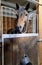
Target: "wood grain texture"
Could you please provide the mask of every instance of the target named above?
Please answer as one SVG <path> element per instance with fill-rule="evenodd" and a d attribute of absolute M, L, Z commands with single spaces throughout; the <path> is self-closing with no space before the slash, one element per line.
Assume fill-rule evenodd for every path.
<path fill-rule="evenodd" d="M 38 50 L 37 43 L 33 40 L 36 38 L 26 38 L 22 37 L 24 38 L 17 38 L 11 39 L 7 39 L 7 44 L 5 41 L 5 48 L 4 46 L 5 50 L 5 65 L 19 65 L 20 61 L 20 59 L 25 55 L 23 54 L 27 54 L 29 57 L 33 65 L 38 65 Z M 6 39 L 5 40 L 6 42 Z"/>
<path fill-rule="evenodd" d="M 42 39 L 42 6 L 39 5 L 39 39 Z M 38 61 L 39 65 L 42 65 L 42 42 L 39 42 L 39 46 L 38 44 L 39 48 L 39 63 Z M 42 3 L 42 0 L 39 0 L 40 3 Z"/>
<path fill-rule="evenodd" d="M 2 30 L 3 28 L 2 29 L 3 22 L 3 18 L 1 10 L 2 10 L 2 7 L 0 5 L 0 37 L 2 37 Z"/>
<path fill-rule="evenodd" d="M 15 23 L 16 25 L 15 20 L 16 19 L 9 17 L 3 17 L 3 33 L 7 33 L 8 30 L 13 28 L 14 30 L 15 27 Z"/>
<path fill-rule="evenodd" d="M 39 59 L 38 62 L 39 60 L 38 64 L 41 65 L 42 65 L 42 42 L 39 42 L 38 45 L 39 55 Z"/>
<path fill-rule="evenodd" d="M 39 5 L 39 38 L 42 39 L 42 6 Z M 39 0 L 40 3 L 42 3 L 42 0 Z"/>
<path fill-rule="evenodd" d="M 2 65 L 2 43 L 0 43 L 0 65 Z"/>

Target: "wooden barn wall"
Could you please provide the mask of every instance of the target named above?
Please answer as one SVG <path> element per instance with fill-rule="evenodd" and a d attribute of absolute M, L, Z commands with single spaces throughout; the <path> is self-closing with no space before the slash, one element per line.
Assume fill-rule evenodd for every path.
<path fill-rule="evenodd" d="M 42 6 L 39 5 L 39 39 L 42 39 Z M 42 65 L 42 42 L 39 42 L 39 65 Z M 39 0 L 40 3 L 42 3 L 42 0 Z"/>
<path fill-rule="evenodd" d="M 15 18 L 7 17 L 4 16 L 3 19 L 3 32 L 4 34 L 7 33 L 8 30 L 14 28 L 15 28 L 15 24 L 16 24 Z"/>
<path fill-rule="evenodd" d="M 2 9 L 0 4 L 0 38 L 2 34 L 2 28 L 3 22 L 2 11 L 1 12 Z"/>
<path fill-rule="evenodd" d="M 42 39 L 42 6 L 39 5 L 39 38 Z M 42 0 L 39 0 L 40 3 L 42 3 Z"/>
<path fill-rule="evenodd" d="M 2 65 L 2 43 L 0 41 L 0 65 Z"/>
<path fill-rule="evenodd" d="M 1 0 L 0 1 L 0 39 L 2 36 L 2 24 L 3 20 L 1 14 L 2 16 L 1 9 Z M 0 65 L 2 65 L 2 43 L 0 41 Z"/>
<path fill-rule="evenodd" d="M 39 46 L 39 57 L 38 64 L 41 65 L 42 65 L 42 42 L 37 43 L 39 44 L 38 48 Z"/>

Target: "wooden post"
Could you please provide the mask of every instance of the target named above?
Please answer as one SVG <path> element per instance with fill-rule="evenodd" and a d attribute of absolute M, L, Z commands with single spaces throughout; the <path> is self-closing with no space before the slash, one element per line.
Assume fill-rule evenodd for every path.
<path fill-rule="evenodd" d="M 39 5 L 39 39 L 42 39 L 42 6 Z M 40 3 L 42 3 L 42 0 L 39 0 Z"/>
<path fill-rule="evenodd" d="M 2 22 L 3 18 L 2 16 L 2 12 L 1 9 L 2 11 L 1 4 L 1 0 L 0 3 L 0 38 L 2 34 Z"/>
<path fill-rule="evenodd" d="M 41 40 L 42 38 L 42 6 L 39 5 L 39 40 Z M 42 42 L 39 42 L 39 48 L 38 46 L 39 50 L 39 62 L 38 60 L 39 65 L 42 65 Z M 39 3 L 42 3 L 42 0 L 39 0 Z"/>

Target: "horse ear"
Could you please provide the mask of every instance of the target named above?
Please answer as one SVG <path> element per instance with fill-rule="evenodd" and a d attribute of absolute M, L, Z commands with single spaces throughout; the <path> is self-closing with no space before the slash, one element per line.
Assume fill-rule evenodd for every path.
<path fill-rule="evenodd" d="M 28 10 L 30 6 L 30 3 L 28 3 L 25 8 L 25 10 Z"/>
<path fill-rule="evenodd" d="M 19 7 L 19 6 L 16 2 L 16 8 L 18 11 Z"/>

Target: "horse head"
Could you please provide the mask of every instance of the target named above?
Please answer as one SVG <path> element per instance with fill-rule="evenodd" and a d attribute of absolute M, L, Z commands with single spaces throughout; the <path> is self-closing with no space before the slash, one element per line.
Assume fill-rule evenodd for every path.
<path fill-rule="evenodd" d="M 16 8 L 18 12 L 17 17 L 17 23 L 15 29 L 16 30 L 10 29 L 11 30 L 7 32 L 11 34 L 12 33 L 13 34 L 14 33 L 18 34 L 16 33 L 22 33 L 26 32 L 26 28 L 28 19 L 28 14 L 27 10 L 29 9 L 29 4 L 30 6 L 29 2 L 26 6 L 26 7 L 21 6 L 20 8 L 18 4 L 16 4 Z"/>
<path fill-rule="evenodd" d="M 28 19 L 28 14 L 27 10 L 29 9 L 29 3 L 25 6 L 27 7 L 20 7 L 16 4 L 18 11 L 18 15 L 17 24 L 15 30 L 16 33 L 22 33 L 26 32 L 26 26 Z"/>

